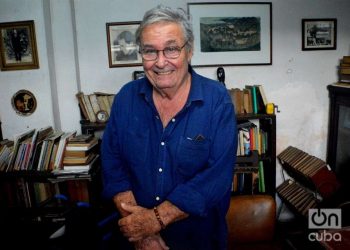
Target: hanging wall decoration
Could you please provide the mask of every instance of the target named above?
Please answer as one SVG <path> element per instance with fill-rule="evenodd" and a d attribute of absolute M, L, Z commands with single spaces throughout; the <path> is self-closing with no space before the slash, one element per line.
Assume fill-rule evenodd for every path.
<path fill-rule="evenodd" d="M 22 116 L 28 116 L 35 112 L 37 106 L 37 102 L 35 97 L 30 91 L 26 90 L 20 90 L 14 94 L 11 101 L 12 105 L 12 106 L 16 112 L 18 114 Z"/>
<path fill-rule="evenodd" d="M 38 69 L 39 65 L 36 42 L 34 21 L 32 20 L 30 21 L 24 21 L 14 22 L 0 23 L 0 66 L 1 70 L 5 71 L 12 70 L 17 70 Z"/>

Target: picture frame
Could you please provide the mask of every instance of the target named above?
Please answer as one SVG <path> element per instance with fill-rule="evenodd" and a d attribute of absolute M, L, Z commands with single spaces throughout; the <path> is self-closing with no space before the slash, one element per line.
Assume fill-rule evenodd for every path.
<path fill-rule="evenodd" d="M 145 77 L 145 72 L 143 71 L 134 71 L 133 74 L 133 80 L 135 80 Z"/>
<path fill-rule="evenodd" d="M 11 101 L 12 106 L 15 111 L 18 115 L 24 116 L 28 116 L 32 114 L 33 114 L 37 107 L 37 102 L 35 97 L 34 94 L 27 90 L 22 89 L 18 91 L 12 96 Z"/>
<path fill-rule="evenodd" d="M 272 65 L 272 3 L 267 2 L 255 3 L 208 2 L 203 3 L 187 3 L 188 12 L 191 18 L 194 32 L 194 52 L 191 62 L 192 66 L 213 66 L 236 65 Z"/>
<path fill-rule="evenodd" d="M 121 67 L 142 66 L 142 58 L 139 53 L 139 49 L 136 43 L 136 39 L 135 35 L 136 31 L 140 24 L 140 21 L 133 21 L 131 22 L 116 22 L 106 23 L 107 41 L 109 64 L 109 68 L 116 67 Z"/>
<path fill-rule="evenodd" d="M 0 23 L 0 52 L 1 56 L 0 63 L 0 68 L 2 71 L 17 70 L 39 69 L 39 63 L 37 49 L 35 30 L 35 25 L 33 20 L 28 21 L 8 22 L 4 23 Z"/>
<path fill-rule="evenodd" d="M 327 18 L 323 19 L 302 19 L 302 51 L 309 50 L 335 50 L 337 41 L 337 19 L 333 18 Z"/>

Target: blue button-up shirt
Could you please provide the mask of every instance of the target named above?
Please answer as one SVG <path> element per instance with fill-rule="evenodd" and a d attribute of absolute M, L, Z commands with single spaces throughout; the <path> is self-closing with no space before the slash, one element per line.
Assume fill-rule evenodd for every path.
<path fill-rule="evenodd" d="M 151 208 L 167 200 L 190 215 L 187 219 L 171 224 L 161 233 L 170 249 L 225 249 L 227 233 L 225 218 L 229 203 L 237 143 L 236 123 L 233 105 L 226 88 L 216 81 L 204 77 L 197 74 L 190 68 L 192 79 L 189 97 L 183 109 L 164 128 L 158 114 L 152 99 L 152 86 L 145 77 L 127 84 L 117 94 L 112 107 L 111 114 L 103 136 L 102 145 L 102 168 L 104 187 L 104 196 L 110 199 L 119 192 L 131 190 L 140 206 Z"/>

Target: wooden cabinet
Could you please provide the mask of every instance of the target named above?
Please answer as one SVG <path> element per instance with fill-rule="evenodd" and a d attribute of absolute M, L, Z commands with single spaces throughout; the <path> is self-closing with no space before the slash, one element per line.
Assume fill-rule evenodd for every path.
<path fill-rule="evenodd" d="M 331 168 L 335 172 L 338 179 L 343 185 L 349 185 L 350 169 L 350 152 L 349 148 L 350 142 L 350 87 L 345 87 L 334 85 L 329 85 L 328 87 L 330 101 L 329 110 L 328 144 L 327 145 L 327 162 Z"/>

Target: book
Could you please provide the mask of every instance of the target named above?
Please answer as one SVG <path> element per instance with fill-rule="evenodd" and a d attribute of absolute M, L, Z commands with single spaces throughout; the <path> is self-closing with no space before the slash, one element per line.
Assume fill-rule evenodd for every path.
<path fill-rule="evenodd" d="M 344 74 L 349 75 L 350 73 L 350 67 L 339 67 L 339 72 L 340 74 Z"/>
<path fill-rule="evenodd" d="M 75 136 L 70 138 L 68 141 L 69 144 L 78 144 L 87 143 L 91 141 L 94 137 L 92 134 L 78 134 L 80 135 L 75 135 Z"/>
<path fill-rule="evenodd" d="M 89 118 L 89 121 L 93 123 L 96 122 L 96 116 L 93 110 L 92 105 L 91 103 L 88 95 L 83 95 L 82 98 L 83 96 L 83 101 L 84 105 L 86 108 L 87 114 Z"/>
<path fill-rule="evenodd" d="M 78 101 L 79 106 L 84 119 L 89 120 L 89 117 L 86 104 L 85 105 L 84 94 L 82 92 L 78 92 L 76 95 L 76 97 Z"/>
<path fill-rule="evenodd" d="M 63 160 L 63 159 L 65 152 L 66 145 L 69 139 L 73 138 L 76 134 L 76 131 L 72 131 L 74 132 L 66 132 L 61 136 L 58 147 L 54 163 L 54 165 L 53 169 L 57 169 L 62 168 Z"/>
<path fill-rule="evenodd" d="M 47 141 L 47 146 L 45 152 L 43 152 L 44 156 L 42 157 L 44 158 L 41 166 L 41 170 L 47 170 L 51 171 L 53 168 L 53 164 L 55 156 L 55 155 L 57 152 L 57 148 L 61 137 L 63 133 L 62 131 L 55 131 L 55 132 L 44 140 Z M 51 160 L 52 158 L 52 162 Z M 51 165 L 50 163 L 51 161 Z"/>
<path fill-rule="evenodd" d="M 97 100 L 97 95 L 95 94 L 92 94 L 88 95 L 93 111 L 96 117 L 97 114 L 101 109 L 99 105 L 98 98 Z"/>
<path fill-rule="evenodd" d="M 69 157 L 65 156 L 63 159 L 63 164 L 64 166 L 71 165 L 75 165 L 79 164 L 84 165 L 88 164 L 95 156 L 95 154 L 93 153 L 91 153 L 86 156 L 82 157 Z"/>
<path fill-rule="evenodd" d="M 350 63 L 350 56 L 343 56 L 342 61 L 344 63 Z"/>
<path fill-rule="evenodd" d="M 85 164 L 63 164 L 63 170 L 66 171 L 74 171 L 78 170 L 87 171 L 91 169 L 91 168 L 95 163 L 99 157 L 99 155 L 98 154 L 94 154 L 92 158 L 90 158 L 89 162 L 88 162 Z"/>
<path fill-rule="evenodd" d="M 265 108 L 268 102 L 265 92 L 263 85 L 255 85 L 257 86 L 263 102 L 263 105 Z"/>
<path fill-rule="evenodd" d="M 264 193 L 266 191 L 265 188 L 265 183 L 264 170 L 263 161 L 259 161 L 258 173 L 259 175 L 259 192 Z"/>
<path fill-rule="evenodd" d="M 24 151 L 19 152 L 19 150 L 23 142 L 28 139 L 33 137 L 34 133 L 35 133 L 35 129 L 32 129 L 15 136 L 14 141 L 14 146 L 13 155 L 7 168 L 6 171 L 9 171 L 16 170 L 15 165 L 16 161 L 18 163 L 23 154 L 23 152 Z M 23 146 L 22 145 L 22 150 L 23 150 Z M 19 170 L 18 168 L 17 170 Z"/>
<path fill-rule="evenodd" d="M 37 169 L 37 165 L 40 157 L 42 145 L 44 140 L 52 134 L 54 133 L 52 126 L 47 126 L 38 130 L 34 144 L 33 153 L 30 159 L 30 164 L 29 162 L 28 170 L 30 170 Z"/>
<path fill-rule="evenodd" d="M 66 146 L 66 151 L 85 151 L 89 150 L 94 147 L 98 144 L 98 138 L 94 137 L 91 141 L 84 143 L 70 143 L 70 141 L 69 140 Z"/>

